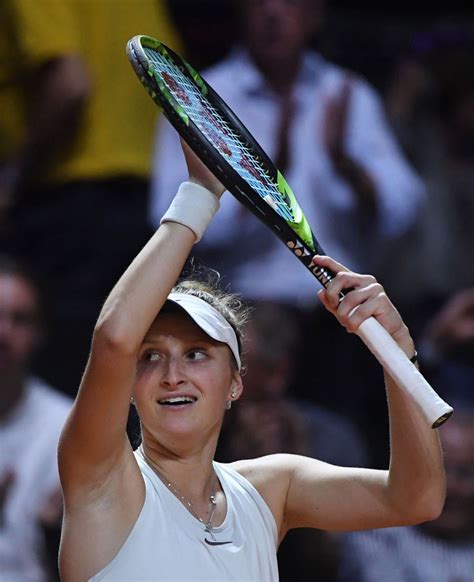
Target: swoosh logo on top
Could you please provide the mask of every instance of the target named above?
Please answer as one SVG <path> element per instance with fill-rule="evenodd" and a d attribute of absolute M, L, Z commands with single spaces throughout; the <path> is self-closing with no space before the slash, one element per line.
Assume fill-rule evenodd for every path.
<path fill-rule="evenodd" d="M 231 541 L 223 541 L 223 542 L 207 540 L 209 539 L 205 538 L 204 539 L 205 543 L 212 546 L 217 546 L 229 544 L 234 543 Z"/>

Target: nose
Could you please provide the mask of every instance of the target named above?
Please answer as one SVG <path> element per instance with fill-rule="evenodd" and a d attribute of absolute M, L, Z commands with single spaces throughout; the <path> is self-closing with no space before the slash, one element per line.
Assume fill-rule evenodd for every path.
<path fill-rule="evenodd" d="M 186 382 L 182 364 L 177 358 L 169 358 L 164 366 L 163 375 L 161 379 L 162 384 L 167 387 L 172 388 L 182 386 Z"/>

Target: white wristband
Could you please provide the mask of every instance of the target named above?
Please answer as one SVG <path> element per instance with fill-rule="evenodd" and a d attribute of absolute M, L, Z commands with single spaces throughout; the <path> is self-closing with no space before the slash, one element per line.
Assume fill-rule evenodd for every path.
<path fill-rule="evenodd" d="M 193 182 L 183 182 L 180 186 L 175 196 L 168 209 L 160 220 L 160 224 L 168 222 L 175 222 L 184 225 L 193 231 L 196 237 L 196 243 L 201 239 L 207 227 L 220 206 L 219 198 L 206 188 Z"/>

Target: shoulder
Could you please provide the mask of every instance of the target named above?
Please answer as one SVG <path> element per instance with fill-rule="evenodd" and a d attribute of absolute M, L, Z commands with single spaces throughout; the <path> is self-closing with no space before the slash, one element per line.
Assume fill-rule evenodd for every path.
<path fill-rule="evenodd" d="M 279 535 L 280 541 L 285 531 L 285 507 L 295 456 L 287 454 L 276 454 L 254 459 L 243 460 L 223 465 L 224 469 L 227 468 L 236 472 L 250 483 L 258 492 L 263 499 L 273 515 Z"/>
<path fill-rule="evenodd" d="M 52 388 L 42 380 L 35 377 L 30 377 L 26 379 L 25 388 L 25 392 L 21 411 L 18 415 L 17 421 L 23 425 L 28 424 L 28 430 L 40 430 L 36 440 L 43 442 L 48 436 L 59 435 L 71 409 L 73 403 L 72 399 Z"/>
<path fill-rule="evenodd" d="M 275 492 L 279 492 L 284 491 L 285 496 L 292 481 L 296 481 L 305 476 L 309 471 L 314 479 L 322 479 L 326 478 L 328 474 L 332 474 L 333 469 L 339 470 L 344 468 L 334 466 L 318 459 L 302 455 L 287 453 L 277 453 L 253 459 L 241 460 L 224 465 L 232 469 L 248 480 L 254 487 L 265 495 L 268 491 Z"/>
<path fill-rule="evenodd" d="M 14 8 L 14 22 L 23 50 L 33 64 L 69 54 L 75 54 L 79 51 L 80 43 L 79 37 L 76 33 L 77 25 L 73 6 L 70 1 L 60 2 L 53 0 L 44 0 L 41 4 L 41 12 L 44 18 L 37 18 L 36 11 L 31 9 L 31 2 L 27 0 L 16 0 L 11 3 Z"/>
<path fill-rule="evenodd" d="M 227 56 L 208 68 L 202 71 L 203 78 L 215 89 L 220 93 L 224 90 L 231 91 L 238 94 L 245 93 L 248 87 L 252 87 L 259 82 L 260 75 L 248 54 L 242 47 L 236 47 L 231 50 Z M 237 78 L 239 79 L 239 83 L 233 82 Z"/>
<path fill-rule="evenodd" d="M 249 481 L 259 492 L 269 505 L 277 501 L 281 498 L 285 498 L 292 475 L 297 464 L 298 457 L 296 455 L 280 453 L 282 454 L 273 454 L 253 459 L 242 460 L 231 463 L 227 465 Z"/>
<path fill-rule="evenodd" d="M 229 68 L 240 67 L 249 60 L 245 51 L 239 47 L 232 47 L 225 56 L 202 71 L 202 75 L 218 75 L 227 72 Z"/>
<path fill-rule="evenodd" d="M 232 469 L 253 483 L 254 482 L 263 483 L 288 470 L 293 464 L 295 456 L 290 454 L 279 453 L 251 459 L 247 459 L 236 461 L 231 463 L 221 464 L 225 467 Z"/>
<path fill-rule="evenodd" d="M 285 534 L 289 527 L 288 501 L 293 490 L 299 492 L 297 505 L 300 506 L 300 499 L 304 499 L 311 494 L 317 495 L 321 488 L 327 487 L 327 483 L 335 468 L 338 473 L 340 479 L 349 479 L 344 470 L 308 457 L 298 455 L 281 453 L 235 462 L 228 465 L 249 481 L 261 495 L 272 512 L 279 531 L 280 541 Z"/>
<path fill-rule="evenodd" d="M 317 77 L 324 88 L 330 92 L 333 91 L 337 92 L 345 83 L 350 82 L 352 94 L 360 98 L 377 102 L 382 100 L 376 88 L 365 77 L 353 70 L 343 67 L 325 59 L 316 53 L 310 53 L 306 58 L 308 65 L 317 70 Z"/>

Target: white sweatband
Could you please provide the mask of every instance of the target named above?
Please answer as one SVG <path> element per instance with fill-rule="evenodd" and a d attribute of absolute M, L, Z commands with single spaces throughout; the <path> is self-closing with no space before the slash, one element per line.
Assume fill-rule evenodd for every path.
<path fill-rule="evenodd" d="M 160 220 L 160 224 L 167 222 L 175 222 L 184 225 L 193 231 L 196 237 L 196 243 L 201 239 L 207 227 L 220 206 L 219 198 L 206 188 L 198 184 L 187 181 L 181 184 L 175 196 L 168 209 Z"/>
<path fill-rule="evenodd" d="M 224 343 L 228 345 L 235 359 L 239 372 L 241 369 L 241 361 L 240 357 L 237 337 L 233 328 L 220 312 L 204 300 L 191 294 L 173 292 L 168 295 L 167 300 L 176 304 L 188 314 L 193 320 L 208 336 L 217 341 Z"/>

